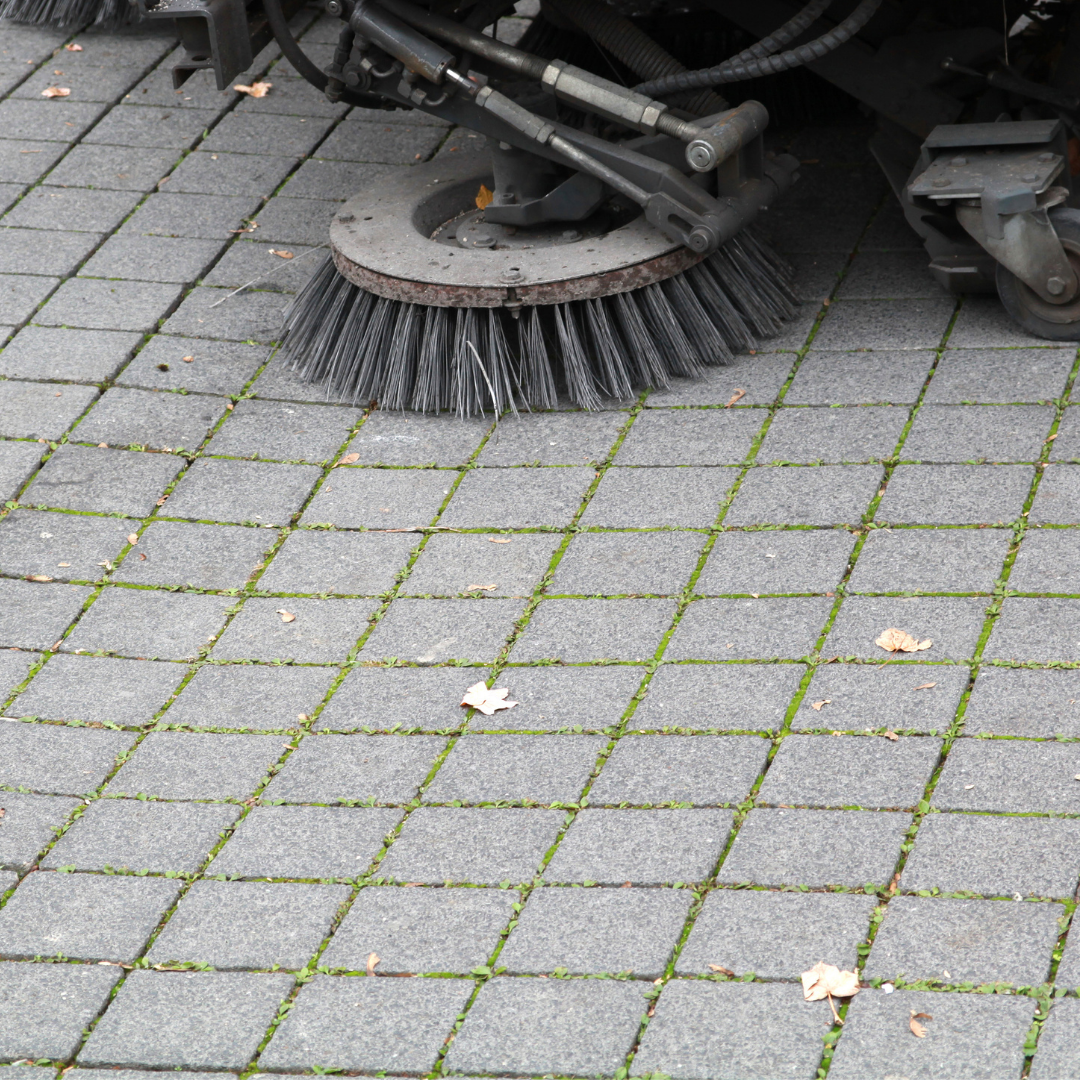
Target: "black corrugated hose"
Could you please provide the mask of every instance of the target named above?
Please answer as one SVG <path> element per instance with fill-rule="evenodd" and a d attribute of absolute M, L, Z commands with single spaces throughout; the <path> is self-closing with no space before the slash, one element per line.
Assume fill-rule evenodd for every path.
<path fill-rule="evenodd" d="M 763 58 L 774 54 L 801 34 L 822 14 L 831 6 L 832 0 L 813 0 L 780 28 L 725 62 L 729 64 Z"/>

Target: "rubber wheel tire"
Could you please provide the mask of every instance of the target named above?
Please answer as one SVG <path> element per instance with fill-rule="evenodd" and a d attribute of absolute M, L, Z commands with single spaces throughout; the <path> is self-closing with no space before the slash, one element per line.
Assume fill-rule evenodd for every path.
<path fill-rule="evenodd" d="M 1070 302 L 1059 305 L 1048 303 L 1002 265 L 998 264 L 996 270 L 996 284 L 998 295 L 1011 318 L 1024 329 L 1034 335 L 1048 340 L 1067 341 L 1080 341 L 1080 294 Z M 1074 272 L 1080 277 L 1080 211 L 1058 206 L 1049 212 L 1049 217 L 1061 241 Z"/>

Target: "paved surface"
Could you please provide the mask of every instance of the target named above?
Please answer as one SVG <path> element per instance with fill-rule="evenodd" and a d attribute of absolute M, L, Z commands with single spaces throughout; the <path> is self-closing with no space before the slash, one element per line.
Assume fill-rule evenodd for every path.
<path fill-rule="evenodd" d="M 272 93 L 258 102 L 195 81 L 174 93 L 166 36 L 81 34 L 74 53 L 57 33 L 1 28 L 0 193 L 9 206 L 0 235 L 0 497 L 0 693 L 0 1062 L 0 1080 L 92 1076 L 91 1069 L 680 1077 L 736 1080 L 934 1078 L 1066 1080 L 1080 1076 L 1080 942 L 1068 940 L 1080 865 L 1080 412 L 1071 403 L 1076 351 L 1023 337 L 989 301 L 958 304 L 938 293 L 863 149 L 863 133 L 808 131 L 793 139 L 808 175 L 768 226 L 798 265 L 807 303 L 784 337 L 712 376 L 594 415 L 560 412 L 500 422 L 390 415 L 328 403 L 269 359 L 282 304 L 309 272 L 337 201 L 383 170 L 474 143 L 400 113 L 374 117 L 330 107 L 267 54 Z M 826 1002 L 804 1003 L 797 976 L 818 960 L 859 968 L 867 984 L 834 1026 Z M 521 704 L 487 718 L 457 705 L 467 685 L 491 677 Z M 892 662 L 874 640 L 893 626 L 933 645 Z M 306 15 L 306 46 L 323 60 L 334 28 Z M 274 277 L 216 307 L 228 290 L 271 270 Z M 922 1040 L 908 1028 L 912 1012 L 930 1014 Z M 48 83 L 71 87 L 68 99 L 41 98 Z"/>

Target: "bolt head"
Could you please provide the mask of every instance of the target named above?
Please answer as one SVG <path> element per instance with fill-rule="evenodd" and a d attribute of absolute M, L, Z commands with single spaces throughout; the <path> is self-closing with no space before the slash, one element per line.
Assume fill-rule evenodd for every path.
<path fill-rule="evenodd" d="M 1062 294 L 1066 287 L 1066 282 L 1058 276 L 1051 276 L 1046 283 L 1046 290 L 1052 295 L 1057 296 Z"/>
<path fill-rule="evenodd" d="M 932 180 L 932 186 L 936 188 L 943 188 L 951 186 L 952 181 L 949 179 L 944 177 L 940 177 Z"/>
<path fill-rule="evenodd" d="M 707 230 L 700 226 L 693 228 L 688 237 L 688 246 L 694 251 L 699 253 L 708 250 L 711 238 Z"/>
<path fill-rule="evenodd" d="M 688 162 L 696 171 L 707 171 L 715 165 L 715 156 L 708 146 L 700 144 L 693 144 L 687 148 L 686 154 Z"/>
<path fill-rule="evenodd" d="M 335 17 L 340 16 L 343 10 L 343 6 L 340 0 L 327 0 L 326 6 L 326 10 L 328 14 Z"/>

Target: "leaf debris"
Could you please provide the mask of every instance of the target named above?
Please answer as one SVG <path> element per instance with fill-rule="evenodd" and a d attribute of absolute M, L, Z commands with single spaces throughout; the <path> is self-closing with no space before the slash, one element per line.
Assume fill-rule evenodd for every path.
<path fill-rule="evenodd" d="M 41 92 L 41 96 L 48 98 L 65 98 L 71 95 L 71 89 L 57 86 L 50 86 Z"/>
<path fill-rule="evenodd" d="M 899 741 L 899 736 L 894 732 L 890 730 L 886 730 L 886 731 L 882 733 L 883 737 L 893 742 Z"/>
<path fill-rule="evenodd" d="M 132 545 L 136 545 L 140 539 L 136 533 L 132 533 L 127 535 L 127 542 Z"/>
<path fill-rule="evenodd" d="M 371 976 L 375 974 L 375 966 L 381 962 L 381 958 L 376 953 L 372 952 L 367 958 L 366 969 L 368 975 Z"/>
<path fill-rule="evenodd" d="M 842 1023 L 833 1002 L 833 997 L 848 998 L 858 993 L 860 988 L 857 974 L 852 971 L 843 971 L 822 961 L 801 975 L 804 997 L 805 1001 L 814 1001 L 827 998 L 836 1023 Z"/>
<path fill-rule="evenodd" d="M 484 210 L 492 201 L 495 194 L 491 191 L 485 185 L 481 184 L 480 188 L 475 198 L 475 205 L 480 210 Z"/>
<path fill-rule="evenodd" d="M 286 260 L 294 258 L 294 253 L 286 250 L 269 248 L 269 254 L 274 255 Z"/>
<path fill-rule="evenodd" d="M 932 688 L 936 686 L 936 682 L 930 682 L 919 685 L 913 688 L 915 690 L 920 690 Z"/>
<path fill-rule="evenodd" d="M 735 977 L 735 972 L 729 968 L 714 964 L 709 964 L 708 967 L 714 972 L 731 977 Z"/>
<path fill-rule="evenodd" d="M 820 712 L 824 705 L 832 703 L 830 699 L 823 699 L 811 703 L 811 708 L 816 711 Z"/>
<path fill-rule="evenodd" d="M 499 544 L 507 544 L 512 542 L 512 538 L 506 537 L 487 537 L 488 542 Z"/>
<path fill-rule="evenodd" d="M 913 637 L 905 631 L 894 628 L 888 628 L 876 639 L 875 644 L 889 652 L 902 652 L 909 653 L 929 649 L 933 643 L 931 639 L 919 640 Z"/>
<path fill-rule="evenodd" d="M 740 388 L 736 388 L 731 397 L 724 407 L 725 408 L 729 408 L 746 395 L 746 390 Z"/>
<path fill-rule="evenodd" d="M 484 682 L 480 681 L 468 687 L 461 702 L 461 706 L 472 706 L 485 715 L 491 715 L 496 711 L 508 709 L 516 706 L 518 702 L 506 700 L 509 692 L 507 688 L 488 688 Z"/>
<path fill-rule="evenodd" d="M 926 1038 L 926 1029 L 924 1025 L 918 1021 L 921 1019 L 932 1020 L 933 1018 L 930 1014 L 923 1012 L 915 1012 L 913 1009 L 910 1014 L 909 1023 L 910 1031 L 918 1038 Z"/>
<path fill-rule="evenodd" d="M 73 42 L 68 44 L 64 46 L 65 50 L 71 52 L 76 52 L 85 51 L 82 45 Z"/>
<path fill-rule="evenodd" d="M 492 591 L 498 587 L 498 583 L 492 583 L 490 584 L 472 584 L 468 585 L 465 591 L 467 592 L 478 591 Z"/>
<path fill-rule="evenodd" d="M 354 452 L 345 455 L 335 463 L 335 467 L 353 464 L 359 460 L 361 454 Z"/>
<path fill-rule="evenodd" d="M 290 623 L 296 620 L 296 615 L 284 609 L 277 609 L 275 613 L 280 614 L 282 623 Z"/>
<path fill-rule="evenodd" d="M 267 81 L 260 80 L 249 85 L 239 84 L 234 85 L 233 89 L 238 92 L 249 95 L 254 98 L 261 98 L 266 96 L 273 84 Z"/>

